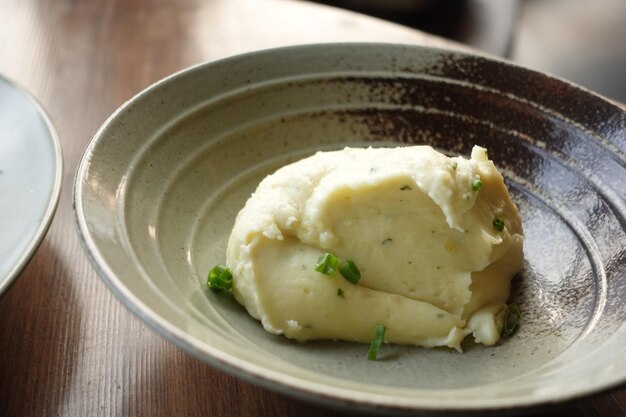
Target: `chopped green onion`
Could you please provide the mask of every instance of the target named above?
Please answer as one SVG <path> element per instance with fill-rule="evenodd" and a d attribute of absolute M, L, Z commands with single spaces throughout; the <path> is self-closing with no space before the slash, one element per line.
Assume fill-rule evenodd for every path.
<path fill-rule="evenodd" d="M 495 217 L 493 220 L 492 224 L 495 229 L 499 231 L 503 231 L 505 226 L 504 219 L 499 217 Z"/>
<path fill-rule="evenodd" d="M 211 289 L 216 292 L 220 292 L 224 290 L 230 290 L 232 286 L 233 278 L 232 274 L 229 268 L 221 265 L 215 265 L 210 271 L 208 277 L 207 283 L 207 287 Z"/>
<path fill-rule="evenodd" d="M 338 296 L 345 299 L 344 292 L 340 287 L 338 290 L 337 288 L 337 296 Z"/>
<path fill-rule="evenodd" d="M 457 169 L 458 165 L 457 161 L 452 161 L 451 164 L 452 169 L 455 170 Z"/>
<path fill-rule="evenodd" d="M 471 184 L 473 192 L 474 191 L 478 191 L 481 189 L 482 185 L 482 181 L 478 178 L 473 178 L 472 180 L 472 184 Z"/>
<path fill-rule="evenodd" d="M 350 282 L 354 284 L 358 284 L 357 283 L 361 277 L 360 271 L 354 262 L 350 260 L 346 260 L 340 267 L 340 272 L 343 277 Z"/>
<path fill-rule="evenodd" d="M 521 312 L 518 306 L 513 304 L 511 305 L 505 310 L 503 327 L 501 333 L 502 336 L 509 337 L 516 333 L 519 327 L 519 323 L 521 318 Z"/>
<path fill-rule="evenodd" d="M 339 259 L 334 255 L 330 253 L 326 253 L 319 257 L 316 265 L 315 270 L 323 274 L 328 275 L 333 275 L 336 271 L 339 263 Z"/>
<path fill-rule="evenodd" d="M 368 360 L 376 360 L 377 356 L 380 346 L 383 341 L 386 329 L 385 325 L 381 324 L 376 324 L 375 339 L 371 342 L 368 353 Z"/>
<path fill-rule="evenodd" d="M 385 239 L 380 243 L 383 245 L 384 245 L 393 241 L 393 239 L 391 238 L 387 238 Z"/>
<path fill-rule="evenodd" d="M 412 190 L 412 189 L 409 185 L 405 185 L 401 187 L 400 190 L 404 191 L 407 190 Z"/>

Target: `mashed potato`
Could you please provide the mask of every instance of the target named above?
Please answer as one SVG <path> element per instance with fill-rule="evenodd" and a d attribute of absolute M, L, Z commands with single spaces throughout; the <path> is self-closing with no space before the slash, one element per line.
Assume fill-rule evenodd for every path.
<path fill-rule="evenodd" d="M 478 343 L 493 346 L 498 340 L 511 279 L 522 267 L 522 227 L 518 210 L 511 200 L 502 178 L 482 147 L 474 147 L 470 160 L 460 157 L 449 158 L 427 146 L 396 148 L 345 149 L 333 152 L 322 152 L 282 168 L 263 180 L 237 217 L 227 248 L 227 265 L 234 273 L 233 292 L 237 300 L 270 332 L 298 340 L 329 339 L 370 342 L 377 324 L 387 326 L 385 341 L 426 347 L 447 346 L 460 350 L 461 341 L 471 333 Z M 315 271 L 317 258 L 327 252 L 354 261 L 362 273 L 356 286 L 337 273 L 330 276 Z"/>

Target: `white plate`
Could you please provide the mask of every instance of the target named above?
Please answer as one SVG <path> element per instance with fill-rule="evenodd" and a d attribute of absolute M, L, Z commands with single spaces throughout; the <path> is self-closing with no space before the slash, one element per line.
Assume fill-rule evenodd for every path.
<path fill-rule="evenodd" d="M 0 78 L 0 295 L 4 292 L 20 273 L 34 254 L 46 233 L 53 217 L 60 193 L 62 174 L 62 159 L 60 145 L 52 123 L 40 105 L 27 93 L 6 79 Z"/>

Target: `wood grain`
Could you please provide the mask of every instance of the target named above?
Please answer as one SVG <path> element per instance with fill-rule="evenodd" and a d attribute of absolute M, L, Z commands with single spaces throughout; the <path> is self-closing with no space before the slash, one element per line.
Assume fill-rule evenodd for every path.
<path fill-rule="evenodd" d="M 0 72 L 32 92 L 49 112 L 61 139 L 65 163 L 63 189 L 57 213 L 46 239 L 26 269 L 0 302 L 0 416 L 294 416 L 338 416 L 342 413 L 288 398 L 217 371 L 178 349 L 128 312 L 112 295 L 95 274 L 80 248 L 72 210 L 72 180 L 78 161 L 94 132 L 119 105 L 153 82 L 187 66 L 249 50 L 299 43 L 337 41 L 382 41 L 447 46 L 448 42 L 382 21 L 303 2 L 272 0 L 0 0 Z M 606 416 L 626 415 L 626 390 L 620 390 L 560 408 L 543 415 Z"/>

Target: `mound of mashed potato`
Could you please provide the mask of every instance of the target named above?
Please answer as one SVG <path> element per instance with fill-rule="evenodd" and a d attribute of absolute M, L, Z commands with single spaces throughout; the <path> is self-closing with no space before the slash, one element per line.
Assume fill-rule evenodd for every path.
<path fill-rule="evenodd" d="M 255 319 L 260 320 L 267 331 L 301 341 L 316 339 L 335 339 L 370 343 L 377 323 L 386 325 L 385 342 L 427 347 L 446 346 L 460 350 L 463 339 L 471 333 L 478 344 L 493 345 L 498 341 L 512 277 L 523 267 L 522 228 L 519 212 L 510 198 L 502 177 L 481 147 L 474 147 L 470 160 L 460 157 L 449 158 L 427 146 L 395 148 L 346 149 L 332 152 L 322 152 L 284 167 L 263 180 L 238 215 L 228 243 L 226 263 L 233 273 L 233 294 Z M 327 252 L 356 262 L 362 278 L 354 285 L 339 274 L 323 275 L 315 270 L 318 258 Z"/>

